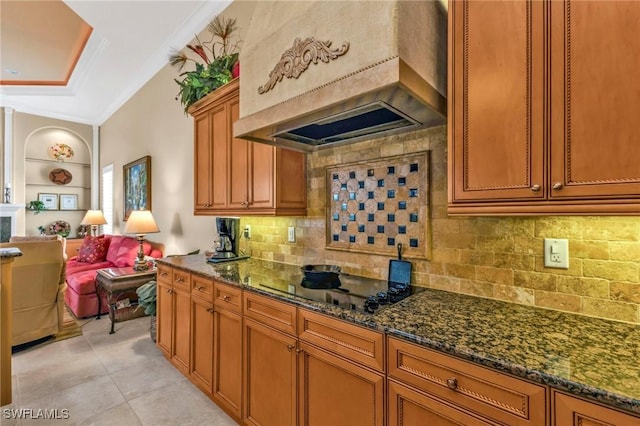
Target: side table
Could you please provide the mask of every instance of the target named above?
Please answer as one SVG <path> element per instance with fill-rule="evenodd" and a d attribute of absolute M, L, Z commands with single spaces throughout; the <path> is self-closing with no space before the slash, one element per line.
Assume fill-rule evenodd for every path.
<path fill-rule="evenodd" d="M 127 294 L 134 293 L 137 288 L 146 283 L 156 278 L 156 269 L 151 269 L 144 271 L 136 271 L 131 267 L 123 268 L 107 268 L 98 270 L 96 277 L 96 290 L 98 298 L 98 313 L 96 319 L 100 319 L 101 306 L 103 295 L 106 295 L 107 302 L 109 306 L 109 317 L 111 321 L 111 326 L 109 334 L 115 334 L 114 325 L 117 321 L 116 312 L 118 309 L 117 303 Z M 137 306 L 137 302 L 127 305 L 127 309 L 131 306 Z"/>

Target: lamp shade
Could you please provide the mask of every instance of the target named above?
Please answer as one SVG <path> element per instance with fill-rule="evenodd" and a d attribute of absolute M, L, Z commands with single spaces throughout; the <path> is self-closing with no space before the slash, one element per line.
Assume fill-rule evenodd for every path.
<path fill-rule="evenodd" d="M 80 223 L 82 225 L 103 225 L 108 224 L 101 210 L 88 210 L 84 217 Z"/>
<path fill-rule="evenodd" d="M 140 210 L 136 211 L 132 211 L 126 223 L 123 233 L 128 234 L 143 234 L 156 233 L 160 231 L 150 211 L 148 210 Z"/>

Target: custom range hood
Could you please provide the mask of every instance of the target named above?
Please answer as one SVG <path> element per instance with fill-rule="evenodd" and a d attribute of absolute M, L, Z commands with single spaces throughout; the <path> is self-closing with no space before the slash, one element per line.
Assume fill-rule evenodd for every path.
<path fill-rule="evenodd" d="M 240 118 L 234 125 L 234 137 L 307 151 L 443 124 L 446 119 L 446 49 L 447 43 L 446 10 L 440 1 L 388 1 L 350 1 L 258 2 L 241 51 Z"/>

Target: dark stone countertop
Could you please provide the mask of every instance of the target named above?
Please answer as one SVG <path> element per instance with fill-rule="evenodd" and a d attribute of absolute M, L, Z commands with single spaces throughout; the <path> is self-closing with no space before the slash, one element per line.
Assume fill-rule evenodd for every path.
<path fill-rule="evenodd" d="M 285 288 L 294 279 L 299 279 L 300 270 L 297 266 L 254 259 L 223 263 L 215 265 L 207 263 L 203 255 L 162 258 L 159 263 L 201 274 L 229 284 L 238 286 L 367 327 L 385 332 L 393 336 L 504 372 L 540 383 L 640 415 L 640 326 L 629 324 L 430 289 L 414 295 L 375 314 L 366 314 L 274 291 L 270 288 Z"/>
<path fill-rule="evenodd" d="M 11 258 L 23 256 L 21 250 L 15 247 L 7 247 L 5 248 L 0 248 L 0 258 Z"/>

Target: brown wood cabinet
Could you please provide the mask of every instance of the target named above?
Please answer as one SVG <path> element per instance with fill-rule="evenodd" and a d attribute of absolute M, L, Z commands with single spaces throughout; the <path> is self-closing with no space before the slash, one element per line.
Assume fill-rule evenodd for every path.
<path fill-rule="evenodd" d="M 210 397 L 212 393 L 213 375 L 214 337 L 214 311 L 212 299 L 212 293 L 213 281 L 196 276 L 192 276 L 191 308 L 190 357 L 190 378 L 202 391 Z M 204 289 L 211 288 L 211 292 L 207 293 Z"/>
<path fill-rule="evenodd" d="M 175 270 L 160 264 L 158 268 L 157 281 L 158 285 L 157 298 L 157 345 L 177 369 L 189 377 L 190 355 L 190 313 L 191 309 L 190 286 L 190 273 L 183 271 Z"/>
<path fill-rule="evenodd" d="M 214 325 L 213 336 L 214 340 L 213 367 L 213 399 L 229 413 L 235 419 L 240 422 L 242 418 L 242 385 L 243 333 L 241 311 L 241 304 L 242 290 L 216 282 L 214 288 L 214 294 L 218 296 L 214 303 Z"/>
<path fill-rule="evenodd" d="M 388 337 L 388 377 L 401 382 L 418 393 L 425 393 L 430 399 L 446 401 L 446 405 L 482 418 L 485 424 L 493 422 L 515 426 L 533 425 L 542 426 L 547 425 L 547 387 L 531 383 L 450 357 L 441 353 L 394 338 Z M 390 412 L 390 418 L 398 417 L 398 413 Z"/>
<path fill-rule="evenodd" d="M 190 106 L 189 112 L 194 118 L 194 214 L 199 215 L 239 214 L 244 215 L 306 215 L 306 157 L 303 153 L 239 139 L 233 137 L 233 123 L 239 118 L 239 79 L 236 79 Z"/>
<path fill-rule="evenodd" d="M 244 420 L 245 424 L 265 426 L 279 426 L 296 425 L 297 395 L 296 388 L 297 380 L 297 339 L 293 336 L 266 326 L 250 319 L 244 318 Z"/>
<path fill-rule="evenodd" d="M 449 2 L 449 214 L 471 215 L 564 214 L 640 214 L 640 121 L 636 118 L 640 105 L 640 81 L 634 77 L 640 64 L 640 40 L 635 36 L 636 24 L 640 18 L 640 3 L 600 1 L 585 2 L 555 1 L 481 2 L 462 0 Z"/>
<path fill-rule="evenodd" d="M 568 395 L 558 391 L 554 391 L 552 395 L 553 407 L 553 421 L 552 426 L 640 426 L 640 416 L 634 416 Z"/>

